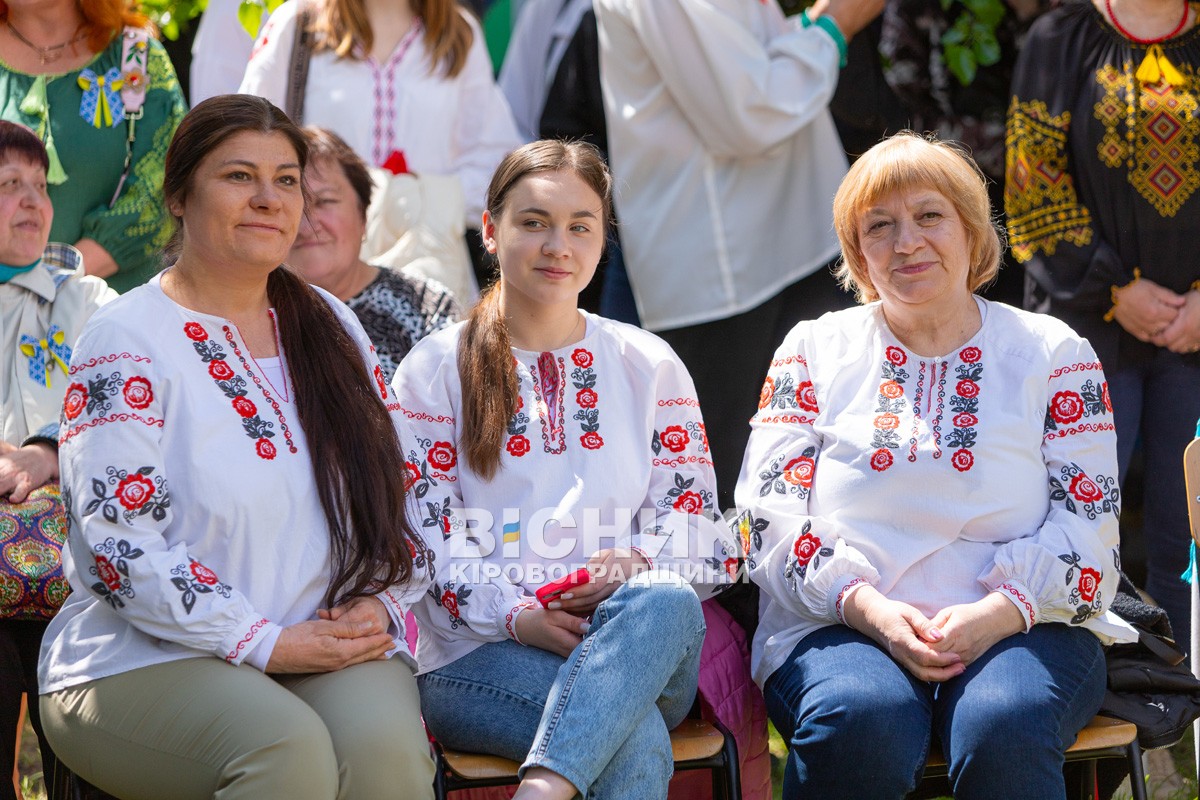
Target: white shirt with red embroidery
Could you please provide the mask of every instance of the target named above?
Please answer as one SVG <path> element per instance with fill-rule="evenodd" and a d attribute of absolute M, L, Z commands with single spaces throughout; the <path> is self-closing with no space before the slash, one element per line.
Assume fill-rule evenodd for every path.
<path fill-rule="evenodd" d="M 417 656 L 422 673 L 457 660 L 482 644 L 514 637 L 515 621 L 524 608 L 536 604 L 534 593 L 541 585 L 582 567 L 593 552 L 610 547 L 638 547 L 654 565 L 685 576 L 703 600 L 726 586 L 737 565 L 737 544 L 727 525 L 714 515 L 715 480 L 704 426 L 691 378 L 670 347 L 651 333 L 587 313 L 585 337 L 576 344 L 541 354 L 513 348 L 520 385 L 521 406 L 509 424 L 500 467 L 492 481 L 483 480 L 465 464 L 460 440 L 461 384 L 456 355 L 464 322 L 423 339 L 403 361 L 392 383 L 404 416 L 403 437 L 413 526 L 431 538 L 442 531 L 447 553 L 433 591 L 414 610 L 421 625 Z"/>
<path fill-rule="evenodd" d="M 339 58 L 329 49 L 311 56 L 306 89 L 302 123 L 326 127 L 340 135 L 365 162 L 382 167 L 394 150 L 402 151 L 409 171 L 417 175 L 459 175 L 465 199 L 467 228 L 479 227 L 490 177 L 505 155 L 522 144 L 509 105 L 497 85 L 481 28 L 468 11 L 459 9 L 473 30 L 473 41 L 461 72 L 450 79 L 441 67 L 432 65 L 419 22 L 381 65 L 372 58 Z M 290 59 L 295 36 L 298 3 L 286 3 L 275 10 L 259 35 L 239 91 L 264 97 L 281 108 L 285 107 Z"/>
<path fill-rule="evenodd" d="M 251 355 L 234 323 L 183 308 L 162 293 L 158 277 L 100 309 L 82 333 L 72 358 L 60 433 L 61 482 L 71 515 L 69 547 L 64 553 L 67 576 L 74 590 L 44 636 L 39 679 L 42 693 L 149 665 L 193 657 L 211 656 L 264 668 L 281 628 L 315 617 L 331 578 L 331 546 L 290 379 L 270 378 Z M 403 614 L 431 582 L 423 559 L 412 583 L 393 587 L 378 595 L 393 618 L 400 657 L 405 658 Z M 329 295 L 322 293 L 361 349 L 374 385 L 396 418 L 399 412 L 355 315 Z"/>
<path fill-rule="evenodd" d="M 932 359 L 910 352 L 890 333 L 878 303 L 831 314 L 795 326 L 778 349 L 762 391 L 736 493 L 743 542 L 749 552 L 751 579 L 763 589 L 760 624 L 753 643 L 752 670 L 761 685 L 786 659 L 799 641 L 814 630 L 842 622 L 842 603 L 856 587 L 870 583 L 889 598 L 911 604 L 929 617 L 949 605 L 973 602 L 996 590 L 1022 610 L 1027 626 L 1044 621 L 1083 625 L 1105 640 L 1129 640 L 1130 629 L 1107 612 L 1118 582 L 1118 483 L 1115 435 L 1105 376 L 1090 344 L 1056 319 L 977 299 L 983 319 L 981 330 L 958 351 Z"/>

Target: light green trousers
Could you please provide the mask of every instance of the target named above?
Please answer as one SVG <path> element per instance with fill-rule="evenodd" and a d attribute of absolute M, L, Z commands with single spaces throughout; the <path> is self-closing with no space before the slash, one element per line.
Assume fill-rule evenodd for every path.
<path fill-rule="evenodd" d="M 419 699 L 412 671 L 399 659 L 369 662 L 332 673 L 270 677 L 248 666 L 234 667 L 212 657 L 199 657 L 142 668 L 45 695 L 40 700 L 46 737 L 61 760 L 72 770 L 97 787 L 124 800 L 230 800 L 280 798 L 291 800 L 427 800 L 432 797 L 434 767 L 421 721 Z"/>

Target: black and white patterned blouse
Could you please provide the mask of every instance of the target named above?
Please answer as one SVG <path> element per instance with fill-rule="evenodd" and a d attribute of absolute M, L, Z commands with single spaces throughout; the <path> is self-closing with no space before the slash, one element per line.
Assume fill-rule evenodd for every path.
<path fill-rule="evenodd" d="M 390 382 L 400 362 L 420 339 L 459 320 L 460 310 L 451 291 L 442 284 L 407 271 L 381 267 L 377 277 L 358 294 L 345 302 L 355 313 L 375 347 L 386 381 Z"/>

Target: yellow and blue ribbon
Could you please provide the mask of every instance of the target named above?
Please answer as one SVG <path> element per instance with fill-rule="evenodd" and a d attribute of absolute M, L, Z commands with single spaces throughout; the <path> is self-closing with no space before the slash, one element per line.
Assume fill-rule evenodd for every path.
<path fill-rule="evenodd" d="M 56 366 L 60 367 L 64 375 L 69 374 L 68 367 L 72 352 L 70 346 L 65 343 L 65 333 L 58 325 L 51 325 L 45 337 L 40 339 L 26 334 L 20 335 L 19 350 L 29 359 L 28 368 L 30 377 L 35 381 L 47 387 L 51 385 L 50 377 Z"/>
<path fill-rule="evenodd" d="M 83 93 L 80 106 L 80 116 L 95 128 L 112 127 L 125 119 L 124 102 L 119 92 L 125 82 L 118 67 L 112 67 L 102 75 L 98 75 L 90 68 L 83 69 L 76 80 Z"/>

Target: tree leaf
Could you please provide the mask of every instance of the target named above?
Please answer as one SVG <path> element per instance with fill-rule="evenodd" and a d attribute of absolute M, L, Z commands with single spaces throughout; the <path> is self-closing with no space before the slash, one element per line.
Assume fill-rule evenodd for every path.
<path fill-rule="evenodd" d="M 237 17 L 239 22 L 243 28 L 252 38 L 256 38 L 261 24 L 264 10 L 263 5 L 253 0 L 242 0 L 237 9 Z"/>
<path fill-rule="evenodd" d="M 947 68 L 963 86 L 971 85 L 977 73 L 977 66 L 974 54 L 970 49 L 959 45 L 947 45 L 944 52 Z"/>

